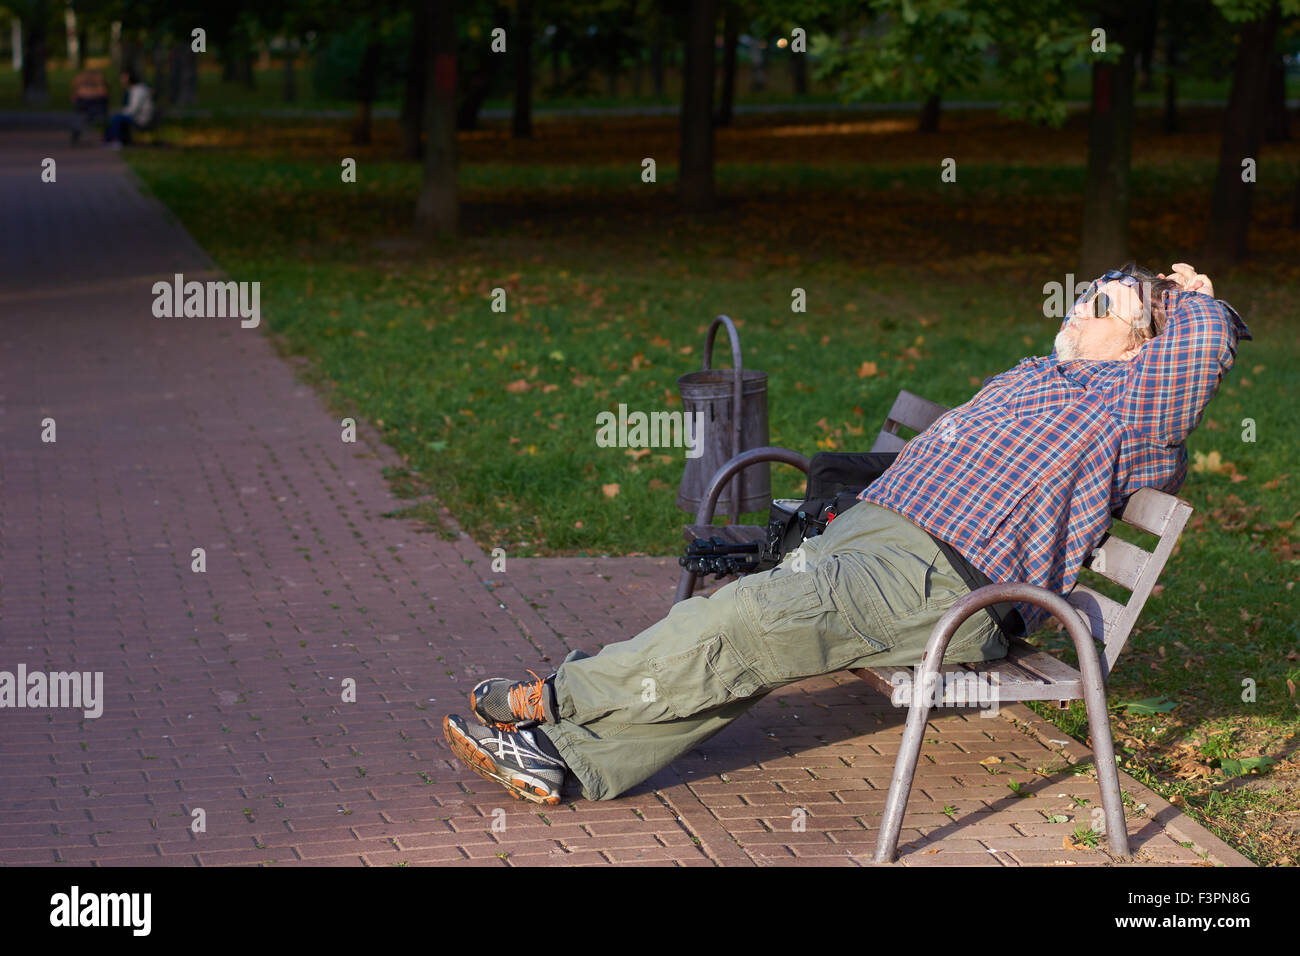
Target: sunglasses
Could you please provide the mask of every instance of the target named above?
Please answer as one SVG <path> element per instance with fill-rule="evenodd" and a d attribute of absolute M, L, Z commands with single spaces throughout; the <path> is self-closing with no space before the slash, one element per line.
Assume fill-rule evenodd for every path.
<path fill-rule="evenodd" d="M 1101 318 L 1111 314 L 1112 299 L 1107 293 L 1100 291 L 1102 286 L 1112 281 L 1117 281 L 1124 285 L 1136 288 L 1142 310 L 1142 316 L 1149 321 L 1150 311 L 1148 300 L 1148 286 L 1133 275 L 1116 270 L 1108 270 L 1099 278 L 1093 281 L 1076 302 L 1076 307 L 1084 306 L 1088 314 L 1095 318 Z M 1121 315 L 1113 316 L 1125 320 Z"/>

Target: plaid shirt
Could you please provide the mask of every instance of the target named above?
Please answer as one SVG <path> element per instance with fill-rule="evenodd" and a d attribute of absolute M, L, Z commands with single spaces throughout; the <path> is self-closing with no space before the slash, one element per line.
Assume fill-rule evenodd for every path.
<path fill-rule="evenodd" d="M 1028 582 L 1064 595 L 1074 587 L 1083 563 L 1135 490 L 1148 485 L 1175 494 L 1186 477 L 1187 453 L 1184 444 L 1235 359 L 1238 338 L 1252 338 L 1242 319 L 1228 304 L 1198 293 L 1165 292 L 1167 327 L 1129 361 L 1059 360 L 1056 355 L 1025 358 L 1014 368 L 991 379 L 969 402 L 947 413 L 907 444 L 894 464 L 858 497 L 894 511 L 950 545 L 993 582 Z M 1018 609 L 1030 632 L 1051 619 L 1045 611 L 1019 603 Z"/>

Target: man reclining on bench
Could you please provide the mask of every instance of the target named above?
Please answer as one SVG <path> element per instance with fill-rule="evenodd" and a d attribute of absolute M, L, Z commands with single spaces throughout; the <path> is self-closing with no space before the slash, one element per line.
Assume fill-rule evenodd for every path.
<path fill-rule="evenodd" d="M 605 646 L 595 657 L 574 650 L 548 678 L 513 683 L 501 677 L 480 682 L 469 695 L 474 722 L 453 714 L 443 720 L 453 752 L 475 772 L 529 801 L 558 804 L 566 772 L 574 774 L 588 800 L 613 799 L 726 727 L 767 692 L 800 679 L 850 668 L 917 665 L 932 629 L 946 610 L 970 590 L 936 542 L 938 538 L 993 582 L 1028 582 L 1064 595 L 1074 586 L 1083 563 L 1133 492 L 1148 485 L 1174 494 L 1187 474 L 1186 440 L 1235 359 L 1238 338 L 1252 338 L 1235 309 L 1215 298 L 1209 278 L 1179 262 L 1168 278 L 1129 266 L 1096 279 L 1065 318 L 1049 357 L 1030 357 L 990 380 L 969 402 L 947 413 L 906 445 L 893 465 L 820 535 L 803 542 L 804 570 L 792 570 L 791 561 L 674 605 L 667 617 L 626 641 Z M 990 615 L 975 615 L 957 629 L 944 660 L 948 663 L 996 659 L 1008 654 L 1008 637 Z M 1047 613 L 1028 605 L 1016 605 L 1027 631 L 1046 623 Z"/>

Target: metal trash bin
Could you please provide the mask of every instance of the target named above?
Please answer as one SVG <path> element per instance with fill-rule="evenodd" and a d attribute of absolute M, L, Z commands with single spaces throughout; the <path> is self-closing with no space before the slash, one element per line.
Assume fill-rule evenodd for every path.
<path fill-rule="evenodd" d="M 676 502 L 676 506 L 694 515 L 703 499 L 713 476 L 725 463 L 741 451 L 768 445 L 767 373 L 743 368 L 737 331 L 730 317 L 719 315 L 713 320 L 706 337 L 702 370 L 683 375 L 677 380 L 685 415 L 702 412 L 703 433 L 695 438 L 704 445 L 699 457 L 687 459 Z M 734 478 L 720 500 L 730 500 L 731 523 L 737 524 L 742 513 L 768 509 L 771 500 L 770 462 L 762 462 L 745 469 Z M 720 325 L 726 327 L 731 343 L 733 367 L 729 370 L 710 368 L 715 334 Z"/>

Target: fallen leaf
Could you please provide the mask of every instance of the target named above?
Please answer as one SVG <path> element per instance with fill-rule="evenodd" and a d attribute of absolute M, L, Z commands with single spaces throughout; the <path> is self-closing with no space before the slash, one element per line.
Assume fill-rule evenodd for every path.
<path fill-rule="evenodd" d="M 530 384 L 526 380 L 522 378 L 508 383 L 504 386 L 506 391 L 513 393 L 525 392 L 530 388 Z"/>
<path fill-rule="evenodd" d="M 612 498 L 616 496 L 620 493 L 620 487 L 619 483 L 612 483 L 608 484 L 604 484 L 600 487 L 603 493 L 606 497 Z"/>
<path fill-rule="evenodd" d="M 876 363 L 869 361 L 864 361 L 858 370 L 858 376 L 862 378 L 876 375 L 878 371 L 878 367 Z"/>

